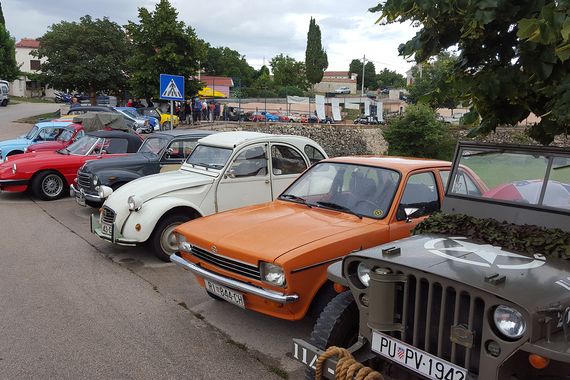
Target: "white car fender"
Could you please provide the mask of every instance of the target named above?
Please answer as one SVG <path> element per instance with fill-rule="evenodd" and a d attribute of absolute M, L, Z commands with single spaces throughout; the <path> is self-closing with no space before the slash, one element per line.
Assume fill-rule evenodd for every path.
<path fill-rule="evenodd" d="M 131 211 L 122 228 L 121 234 L 125 238 L 131 240 L 135 240 L 140 243 L 147 241 L 151 235 L 156 225 L 163 215 L 172 210 L 178 207 L 190 208 L 196 211 L 200 216 L 204 215 L 203 211 L 195 204 L 187 200 L 176 197 L 157 197 L 144 203 L 142 208 L 138 211 Z"/>

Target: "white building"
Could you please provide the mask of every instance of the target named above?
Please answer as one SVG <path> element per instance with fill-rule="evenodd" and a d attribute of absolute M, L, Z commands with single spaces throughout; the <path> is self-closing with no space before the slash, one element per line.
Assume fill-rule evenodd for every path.
<path fill-rule="evenodd" d="M 38 49 L 40 45 L 39 40 L 25 38 L 16 43 L 16 60 L 20 68 L 24 75 L 10 84 L 10 95 L 24 97 L 40 97 L 44 96 L 49 97 L 54 97 L 54 90 L 37 81 L 33 81 L 24 74 L 29 73 L 38 73 L 42 62 L 45 62 L 45 57 L 41 60 L 31 55 L 31 51 Z"/>

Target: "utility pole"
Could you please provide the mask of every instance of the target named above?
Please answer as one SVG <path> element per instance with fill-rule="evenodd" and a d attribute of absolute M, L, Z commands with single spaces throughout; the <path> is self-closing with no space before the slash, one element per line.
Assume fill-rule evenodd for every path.
<path fill-rule="evenodd" d="M 364 96 L 364 83 L 365 71 L 365 67 L 366 59 L 364 54 L 363 59 L 363 68 L 362 73 L 361 90 L 361 96 Z"/>

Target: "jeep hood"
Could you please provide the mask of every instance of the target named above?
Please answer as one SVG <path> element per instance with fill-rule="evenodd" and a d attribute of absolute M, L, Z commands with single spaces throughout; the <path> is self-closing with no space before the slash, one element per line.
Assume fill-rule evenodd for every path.
<path fill-rule="evenodd" d="M 215 178 L 207 175 L 195 172 L 178 170 L 170 172 L 156 174 L 140 178 L 127 183 L 112 193 L 110 197 L 105 201 L 105 205 L 117 212 L 127 207 L 128 198 L 133 195 L 138 196 L 144 203 L 152 199 L 162 195 L 184 189 L 212 184 Z"/>
<path fill-rule="evenodd" d="M 537 308 L 546 307 L 559 302 L 570 307 L 570 261 L 547 258 L 541 255 L 524 255 L 462 237 L 451 237 L 435 234 L 424 234 L 403 239 L 358 252 L 352 255 L 372 258 L 426 272 L 479 289 L 519 305 L 531 313 L 536 312 Z M 383 255 L 382 248 L 395 247 L 402 249 L 399 254 Z M 503 281 L 495 285 L 485 278 L 495 275 L 505 277 Z"/>
<path fill-rule="evenodd" d="M 197 219 L 178 228 L 179 232 L 183 233 L 189 242 L 207 250 L 215 244 L 218 254 L 240 260 L 255 263 L 259 260 L 269 262 L 273 262 L 282 255 L 311 243 L 349 231 L 354 235 L 357 229 L 378 221 L 368 218 L 360 219 L 353 215 L 336 211 L 307 206 L 290 202 L 277 200 L 269 203 L 246 207 L 216 214 L 203 218 Z"/>

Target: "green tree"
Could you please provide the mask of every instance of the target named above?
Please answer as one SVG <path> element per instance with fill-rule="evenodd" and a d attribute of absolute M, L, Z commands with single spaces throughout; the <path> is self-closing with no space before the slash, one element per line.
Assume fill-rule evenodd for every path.
<path fill-rule="evenodd" d="M 322 47 L 320 27 L 316 24 L 316 20 L 311 17 L 307 37 L 307 43 L 305 56 L 306 78 L 311 85 L 321 82 L 324 72 L 328 66 L 328 59 L 326 51 Z"/>
<path fill-rule="evenodd" d="M 384 68 L 383 70 L 379 72 L 376 76 L 376 83 L 379 88 L 404 88 L 406 85 L 406 78 L 398 72 Z"/>
<path fill-rule="evenodd" d="M 159 98 L 159 77 L 161 73 L 185 76 L 185 91 L 186 95 L 196 94 L 202 86 L 197 80 L 191 78 L 197 73 L 199 61 L 203 61 L 206 56 L 207 47 L 202 41 L 198 39 L 193 28 L 186 26 L 184 22 L 178 20 L 178 13 L 168 0 L 161 0 L 152 12 L 142 7 L 138 9 L 138 23 L 130 21 L 125 27 L 129 38 L 132 43 L 132 53 L 127 58 L 130 77 L 130 84 L 135 95 L 147 98 Z"/>
<path fill-rule="evenodd" d="M 124 85 L 126 80 L 125 73 L 125 59 L 128 55 L 128 47 L 125 34 L 119 25 L 106 18 L 94 20 L 87 15 L 80 18 L 80 22 L 71 22 L 63 21 L 50 27 L 48 31 L 40 39 L 40 48 L 33 53 L 39 58 L 46 58 L 45 62 L 41 64 L 41 73 L 37 76 L 39 80 L 56 88 L 64 89 L 69 88 L 89 93 L 92 104 L 96 104 L 96 91 L 101 90 L 120 90 Z"/>
<path fill-rule="evenodd" d="M 1 25 L 5 25 L 5 19 L 4 17 L 2 7 L 0 2 L 0 23 Z"/>
<path fill-rule="evenodd" d="M 297 61 L 288 55 L 279 54 L 271 59 L 270 64 L 273 74 L 273 79 L 274 83 L 277 87 L 288 86 L 294 86 L 303 89 L 307 89 L 308 85 L 305 73 L 305 63 Z"/>
<path fill-rule="evenodd" d="M 369 61 L 365 64 L 364 81 L 364 87 L 370 89 L 376 89 L 377 85 L 375 67 L 374 62 Z M 362 83 L 363 65 L 361 60 L 357 59 L 353 59 L 349 66 L 349 72 L 352 74 L 357 74 L 357 89 L 360 89 L 362 87 Z"/>
<path fill-rule="evenodd" d="M 445 124 L 437 120 L 435 111 L 425 105 L 409 105 L 403 115 L 390 122 L 384 133 L 384 137 L 389 145 L 387 154 L 392 155 L 444 159 L 450 160 L 452 156 L 455 142 Z"/>
<path fill-rule="evenodd" d="M 208 75 L 223 76 L 238 78 L 242 86 L 249 86 L 252 82 L 255 76 L 255 69 L 247 63 L 245 57 L 238 52 L 227 47 L 212 47 L 207 44 L 206 58 L 202 65 Z"/>
<path fill-rule="evenodd" d="M 457 63 L 457 57 L 447 52 L 442 52 L 434 60 L 414 67 L 412 70 L 413 83 L 408 87 L 409 99 L 412 103 L 420 102 L 428 105 L 433 108 L 456 108 L 460 100 L 460 95 L 454 81 L 454 69 Z"/>
<path fill-rule="evenodd" d="M 567 1 L 547 0 L 538 1 L 496 0 L 474 1 L 388 0 L 371 9 L 372 12 L 379 12 L 381 23 L 417 23 L 420 28 L 414 37 L 398 47 L 400 54 L 406 57 L 413 56 L 418 63 L 426 62 L 430 58 L 454 46 L 459 52 L 458 63 L 453 70 L 453 82 L 464 98 L 471 102 L 472 112 L 463 119 L 474 126 L 473 133 L 488 133 L 503 124 L 514 124 L 526 118 L 531 112 L 541 117 L 540 122 L 530 128 L 530 135 L 543 143 L 550 143 L 557 134 L 570 132 L 570 23 L 570 5 Z"/>
<path fill-rule="evenodd" d="M 15 51 L 15 40 L 11 36 L 5 26 L 5 21 L 0 3 L 0 79 L 9 81 L 9 82 L 13 81 L 19 77 L 20 73 L 19 67 L 16 60 Z"/>

